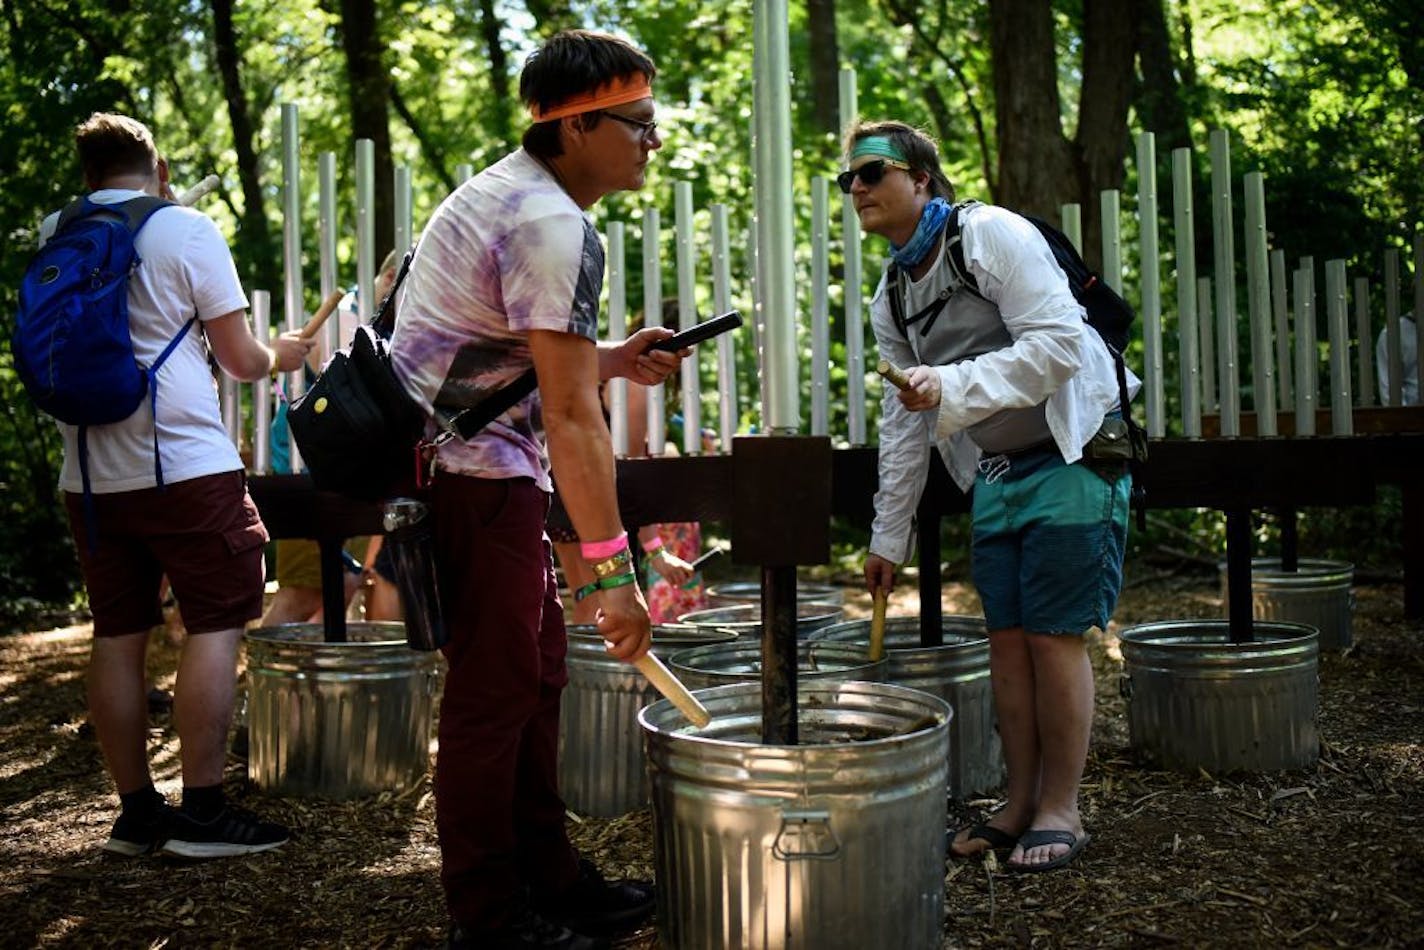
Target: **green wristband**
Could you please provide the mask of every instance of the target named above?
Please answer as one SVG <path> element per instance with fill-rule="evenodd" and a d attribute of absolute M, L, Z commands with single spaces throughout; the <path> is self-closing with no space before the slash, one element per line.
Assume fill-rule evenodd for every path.
<path fill-rule="evenodd" d="M 599 590 L 605 590 L 627 585 L 636 582 L 636 573 L 629 572 L 595 580 L 575 591 L 574 596 L 575 601 L 579 602 Z"/>

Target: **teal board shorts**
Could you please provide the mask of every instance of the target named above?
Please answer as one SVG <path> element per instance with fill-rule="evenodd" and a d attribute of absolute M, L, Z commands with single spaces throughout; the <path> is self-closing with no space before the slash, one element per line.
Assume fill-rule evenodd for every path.
<path fill-rule="evenodd" d="M 1092 626 L 1105 630 L 1121 589 L 1131 482 L 1124 465 L 1105 468 L 1101 474 L 1085 462 L 1066 464 L 1056 447 L 1051 444 L 1012 455 L 985 456 L 980 462 L 972 497 L 972 576 L 982 600 L 989 631 L 1021 627 L 1028 633 L 1082 635 Z"/>

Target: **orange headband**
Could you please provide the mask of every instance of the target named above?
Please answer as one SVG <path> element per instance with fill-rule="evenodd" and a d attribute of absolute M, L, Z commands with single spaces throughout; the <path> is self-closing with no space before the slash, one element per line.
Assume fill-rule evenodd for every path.
<path fill-rule="evenodd" d="M 547 110 L 541 110 L 537 104 L 531 105 L 529 110 L 534 123 L 541 123 L 635 101 L 652 96 L 651 82 L 643 73 L 633 73 L 613 80 L 590 91 L 576 95 Z"/>

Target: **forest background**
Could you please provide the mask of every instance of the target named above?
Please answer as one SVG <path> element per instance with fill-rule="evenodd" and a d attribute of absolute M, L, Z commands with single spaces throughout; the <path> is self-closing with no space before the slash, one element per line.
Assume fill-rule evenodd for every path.
<path fill-rule="evenodd" d="M 642 191 L 614 196 L 593 210 L 596 225 L 627 221 L 629 262 L 637 262 L 643 209 L 661 209 L 665 260 L 670 262 L 674 181 L 692 183 L 699 244 L 699 313 L 710 309 L 707 206 L 727 205 L 734 235 L 745 235 L 751 216 L 752 2 L 501 0 L 0 0 L 0 178 L 0 330 L 10 336 L 18 283 L 42 217 L 78 193 L 81 183 L 71 130 L 96 109 L 126 112 L 150 124 L 181 188 L 215 171 L 222 186 L 203 206 L 229 236 L 245 286 L 273 290 L 274 322 L 282 319 L 280 105 L 300 107 L 306 306 L 316 306 L 316 159 L 320 151 L 338 154 L 340 281 L 355 283 L 354 140 L 375 144 L 377 255 L 393 242 L 392 169 L 410 168 L 416 229 L 457 181 L 458 165 L 485 166 L 516 146 L 526 121 L 517 101 L 517 74 L 527 53 L 559 28 L 585 26 L 626 34 L 658 62 L 658 122 L 665 143 Z M 1397 248 L 1407 266 L 1424 196 L 1424 37 L 1413 0 L 800 0 L 790 5 L 792 92 L 803 390 L 809 388 L 810 200 L 812 177 L 835 174 L 839 152 L 838 71 L 855 68 L 861 116 L 899 118 L 924 127 L 940 140 L 946 168 L 960 193 L 1056 219 L 1063 202 L 1081 203 L 1086 257 L 1100 257 L 1099 191 L 1122 189 L 1125 295 L 1137 303 L 1134 134 L 1155 132 L 1159 182 L 1171 183 L 1171 149 L 1193 148 L 1199 269 L 1211 262 L 1206 143 L 1211 129 L 1229 130 L 1236 189 L 1243 171 L 1264 172 L 1270 244 L 1296 259 L 1345 259 L 1351 276 L 1369 276 L 1380 326 L 1384 249 Z M 55 487 L 61 453 L 58 432 L 24 397 L 5 346 L 0 372 L 0 630 L 23 629 L 54 608 L 83 608 L 77 566 Z M 1385 492 L 1372 510 L 1307 512 L 1301 523 L 1303 554 L 1346 556 L 1386 567 L 1398 564 L 1398 496 Z M 1188 512 L 1157 515 L 1136 542 L 1206 559 L 1221 551 L 1219 516 Z M 840 247 L 833 241 L 831 288 L 831 432 L 845 436 L 846 381 Z M 1161 267 L 1170 420 L 1177 393 L 1170 189 L 1162 186 Z M 743 432 L 757 422 L 751 334 L 742 334 L 738 359 Z M 733 294 L 744 310 L 751 303 L 744 240 L 733 239 Z M 867 240 L 864 296 L 878 277 L 883 246 Z M 641 270 L 629 266 L 629 301 L 642 300 Z M 716 392 L 710 359 L 703 360 L 704 390 Z M 840 534 L 851 557 L 860 539 L 849 529 Z M 1267 542 L 1271 519 L 1262 517 L 1257 536 Z M 663 294 L 676 290 L 667 263 Z"/>

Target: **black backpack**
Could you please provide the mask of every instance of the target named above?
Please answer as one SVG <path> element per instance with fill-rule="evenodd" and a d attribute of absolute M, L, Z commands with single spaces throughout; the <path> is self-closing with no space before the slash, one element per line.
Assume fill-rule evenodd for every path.
<path fill-rule="evenodd" d="M 1069 238 L 1053 225 L 1035 216 L 1019 214 L 1039 231 L 1066 277 L 1073 296 L 1085 310 L 1085 320 L 1104 342 L 1114 362 L 1119 389 L 1120 407 L 1132 448 L 1133 500 L 1139 511 L 1139 524 L 1145 493 L 1139 465 L 1146 457 L 1146 435 L 1133 418 L 1130 407 L 1123 353 L 1128 343 L 1135 312 L 1121 296 L 1087 265 Z M 981 202 L 967 200 L 954 206 L 944 228 L 944 253 L 952 273 L 956 289 L 961 288 L 985 300 L 973 274 L 968 271 L 963 252 L 961 214 Z M 908 339 L 910 325 L 923 320 L 922 335 L 927 334 L 950 296 L 944 294 L 923 311 L 907 318 L 899 289 L 899 266 L 892 262 L 887 273 L 887 292 L 894 324 Z"/>

